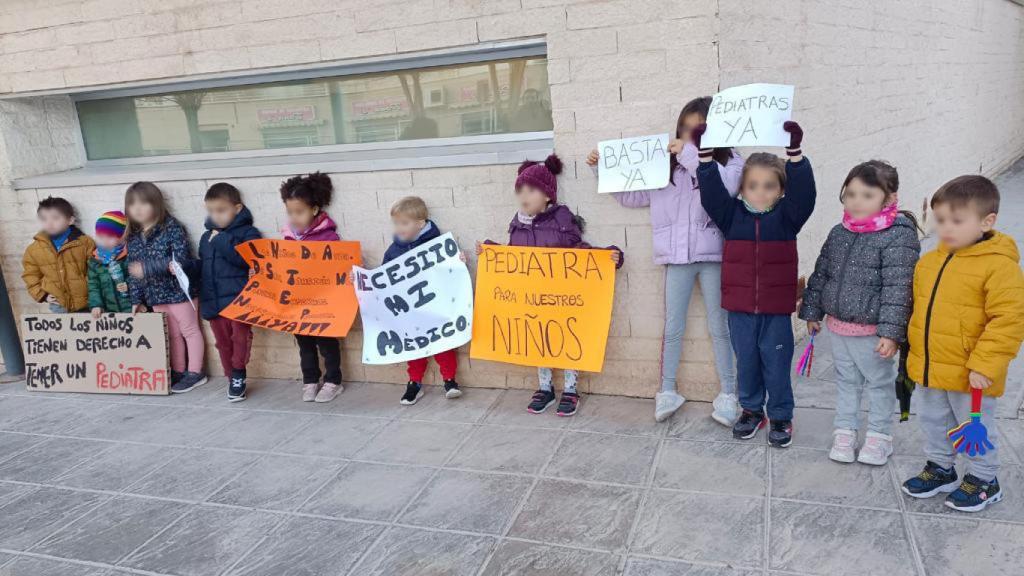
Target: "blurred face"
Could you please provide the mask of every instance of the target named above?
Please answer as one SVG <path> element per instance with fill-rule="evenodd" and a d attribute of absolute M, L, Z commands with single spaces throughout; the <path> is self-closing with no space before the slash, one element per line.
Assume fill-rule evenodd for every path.
<path fill-rule="evenodd" d="M 426 220 L 412 218 L 406 215 L 398 213 L 392 216 L 393 227 L 395 236 L 403 242 L 408 242 L 416 238 L 426 224 Z"/>
<path fill-rule="evenodd" d="M 300 199 L 287 199 L 285 203 L 290 227 L 295 230 L 302 231 L 308 229 L 320 211 L 319 207 L 311 206 Z"/>
<path fill-rule="evenodd" d="M 50 208 L 46 209 L 42 209 L 37 212 L 37 217 L 40 223 L 42 231 L 51 236 L 57 236 L 64 233 L 75 221 L 74 217 L 68 217 L 58 210 Z"/>
<path fill-rule="evenodd" d="M 546 194 L 534 187 L 529 185 L 524 185 L 515 191 L 520 210 L 524 215 L 533 216 L 541 213 L 546 210 L 550 201 Z"/>
<path fill-rule="evenodd" d="M 677 138 L 681 139 L 685 142 L 689 142 L 691 138 L 690 135 L 692 130 L 701 123 L 705 122 L 705 118 L 700 114 L 696 113 L 692 113 L 685 116 L 681 124 L 677 128 Z"/>
<path fill-rule="evenodd" d="M 143 228 L 148 228 L 156 223 L 156 210 L 152 204 L 141 199 L 132 199 L 129 203 L 127 208 L 129 219 L 137 223 Z"/>
<path fill-rule="evenodd" d="M 982 216 L 975 206 L 953 207 L 948 204 L 939 204 L 933 210 L 935 221 L 935 227 L 941 241 L 952 249 L 960 249 L 972 245 L 993 229 L 996 219 L 996 214 L 992 213 Z"/>
<path fill-rule="evenodd" d="M 242 204 L 235 204 L 225 199 L 219 198 L 215 198 L 205 202 L 208 215 L 215 226 L 220 229 L 226 228 L 235 218 L 242 208 Z"/>
<path fill-rule="evenodd" d="M 121 243 L 121 239 L 108 234 L 102 234 L 95 237 L 95 243 L 101 248 L 108 250 L 112 250 L 118 247 Z"/>
<path fill-rule="evenodd" d="M 783 190 L 776 172 L 768 167 L 760 166 L 749 166 L 742 183 L 740 193 L 745 201 L 755 209 L 761 211 L 769 209 L 782 197 Z"/>
<path fill-rule="evenodd" d="M 853 178 L 842 192 L 842 202 L 845 209 L 853 218 L 858 219 L 869 217 L 881 211 L 887 200 L 885 192 L 880 187 L 868 185 L 858 178 Z"/>

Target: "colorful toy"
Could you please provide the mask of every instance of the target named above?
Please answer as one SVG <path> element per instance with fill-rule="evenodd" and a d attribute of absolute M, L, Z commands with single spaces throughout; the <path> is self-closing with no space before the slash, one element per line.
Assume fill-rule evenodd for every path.
<path fill-rule="evenodd" d="M 814 342 L 816 331 L 812 331 L 810 335 L 810 339 L 808 344 L 803 353 L 798 361 L 796 370 L 798 375 L 802 375 L 809 378 L 811 374 L 811 368 L 813 360 Z"/>
<path fill-rule="evenodd" d="M 983 455 L 989 450 L 995 449 L 988 437 L 987 429 L 981 421 L 982 390 L 977 388 L 971 388 L 971 411 L 969 420 L 948 431 L 947 435 L 953 443 L 955 451 L 965 453 L 970 456 Z"/>

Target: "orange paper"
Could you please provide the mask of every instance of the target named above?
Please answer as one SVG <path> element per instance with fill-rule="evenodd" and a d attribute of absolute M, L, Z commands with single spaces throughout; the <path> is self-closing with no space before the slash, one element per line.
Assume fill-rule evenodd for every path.
<path fill-rule="evenodd" d="M 248 262 L 253 273 L 244 289 L 234 301 L 221 312 L 221 316 L 259 327 L 300 335 L 343 337 L 347 335 L 355 318 L 358 307 L 351 276 L 351 266 L 361 264 L 359 242 L 335 241 L 302 241 L 261 239 L 237 245 L 236 250 Z"/>
<path fill-rule="evenodd" d="M 600 372 L 603 364 L 614 296 L 615 266 L 609 250 L 560 249 L 486 245 L 478 261 L 471 357 L 523 365 Z"/>

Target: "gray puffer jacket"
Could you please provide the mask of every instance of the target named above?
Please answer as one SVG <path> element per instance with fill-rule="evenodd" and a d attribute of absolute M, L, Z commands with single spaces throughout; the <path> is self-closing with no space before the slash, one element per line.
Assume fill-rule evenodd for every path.
<path fill-rule="evenodd" d="M 877 335 L 900 342 L 905 341 L 907 324 L 911 315 L 913 273 L 921 250 L 916 228 L 909 218 L 899 215 L 891 227 L 877 232 L 857 233 L 848 230 L 839 224 L 832 229 L 822 248 L 813 273 L 808 280 L 799 314 L 800 319 L 819 322 L 827 315 L 843 321 L 877 326 Z"/>

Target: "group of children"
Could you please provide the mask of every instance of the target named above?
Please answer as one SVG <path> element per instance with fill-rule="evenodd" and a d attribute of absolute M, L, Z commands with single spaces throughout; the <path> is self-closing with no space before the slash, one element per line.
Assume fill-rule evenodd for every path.
<path fill-rule="evenodd" d="M 997 186 L 982 176 L 960 176 L 943 185 L 930 199 L 940 246 L 920 258 L 919 227 L 912 213 L 899 211 L 897 169 L 876 159 L 855 166 L 839 188 L 844 217 L 830 232 L 803 293 L 799 296 L 797 236 L 814 211 L 817 192 L 810 161 L 802 155 L 803 130 L 794 122 L 786 122 L 788 161 L 763 151 L 744 158 L 734 149 L 700 147 L 711 98 L 691 100 L 681 111 L 670 147 L 670 180 L 665 188 L 615 194 L 624 207 L 650 207 L 655 263 L 665 266 L 665 318 L 661 390 L 656 396 L 655 419 L 663 422 L 685 403 L 675 386 L 688 305 L 695 285 L 700 282 L 721 390 L 711 414 L 739 439 L 751 439 L 767 426 L 769 443 L 781 448 L 792 444 L 794 399 L 790 372 L 794 350 L 792 315 L 796 310 L 812 334 L 829 328 L 838 382 L 831 460 L 884 465 L 892 453 L 897 351 L 903 346 L 908 377 L 921 386 L 919 412 L 928 459 L 923 471 L 903 484 L 904 493 L 921 498 L 949 492 L 946 504 L 959 510 L 978 511 L 1002 498 L 998 482 L 998 448 L 968 455 L 968 472 L 961 480 L 954 468 L 955 453 L 946 431 L 973 415 L 994 430 L 992 420 L 1010 363 L 1024 338 L 1024 281 L 1014 240 L 994 229 L 999 203 Z M 168 213 L 162 192 L 153 183 L 139 182 L 127 188 L 124 212 L 109 211 L 96 222 L 96 243 L 75 226 L 74 208 L 63 198 L 46 198 L 37 209 L 42 229 L 25 253 L 23 276 L 30 295 L 56 312 L 133 312 L 148 308 L 166 314 L 171 348 L 172 392 L 185 392 L 205 382 L 203 335 L 193 303 L 211 324 L 233 402 L 244 399 L 252 332 L 250 326 L 218 315 L 245 286 L 251 270 L 234 247 L 261 236 L 236 187 L 226 183 L 213 184 L 204 197 L 209 217 L 195 258 L 182 225 Z M 509 245 L 585 249 L 583 220 L 557 199 L 561 161 L 553 154 L 542 162 L 524 162 L 515 181 L 518 209 L 509 226 Z M 330 177 L 318 173 L 289 179 L 280 187 L 288 218 L 281 235 L 287 240 L 339 240 L 336 224 L 325 211 L 334 192 Z M 342 392 L 339 339 L 296 335 L 303 380 L 302 401 L 329 402 Z M 420 198 L 406 196 L 391 207 L 395 239 L 385 254 L 385 263 L 442 234 Z M 527 411 L 540 414 L 556 401 L 550 369 L 542 367 Z M 455 350 L 435 354 L 448 399 L 459 397 Z M 401 404 L 414 404 L 421 396 L 427 358 L 407 363 L 409 379 Z M 567 370 L 556 413 L 568 417 L 577 411 L 576 371 Z M 865 441 L 858 451 L 859 410 L 864 393 L 869 405 Z M 174 277 L 176 270 L 195 278 L 185 295 Z M 971 405 L 970 390 L 984 390 L 980 414 Z M 621 267 L 625 255 L 612 245 L 609 256 Z M 599 159 L 596 150 L 586 159 L 593 167 Z M 487 241 L 476 244 L 477 255 L 487 249 Z"/>

